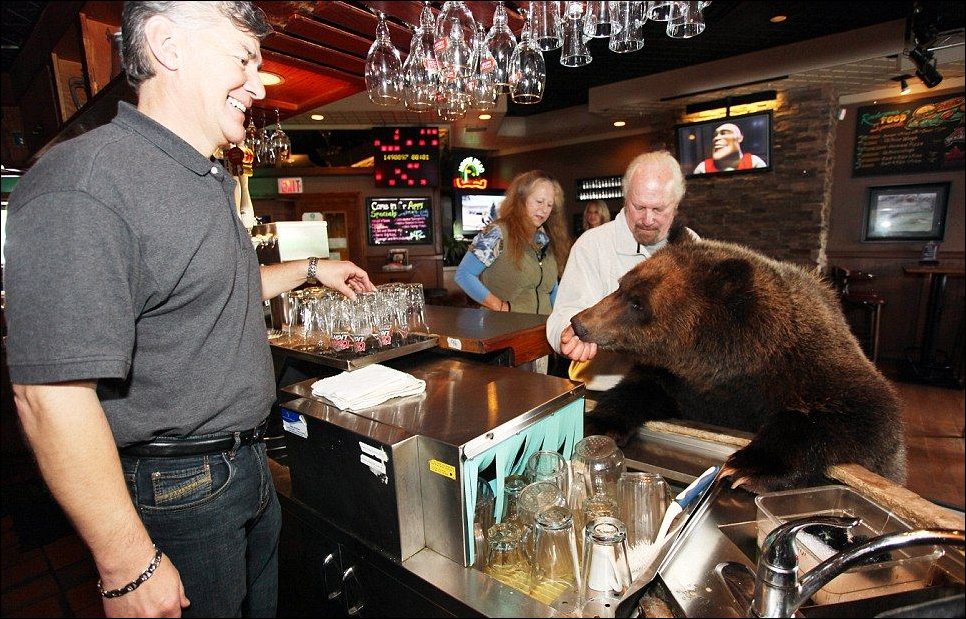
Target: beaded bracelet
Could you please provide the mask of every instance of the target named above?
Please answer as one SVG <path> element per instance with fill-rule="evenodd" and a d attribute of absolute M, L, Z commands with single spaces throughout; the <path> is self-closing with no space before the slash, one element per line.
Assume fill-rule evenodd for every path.
<path fill-rule="evenodd" d="M 105 592 L 99 579 L 97 583 L 97 589 L 102 597 L 110 599 L 119 597 L 133 591 L 150 578 L 160 564 L 163 552 L 154 545 L 155 553 L 151 562 L 147 568 L 134 580 L 122 587 Z"/>

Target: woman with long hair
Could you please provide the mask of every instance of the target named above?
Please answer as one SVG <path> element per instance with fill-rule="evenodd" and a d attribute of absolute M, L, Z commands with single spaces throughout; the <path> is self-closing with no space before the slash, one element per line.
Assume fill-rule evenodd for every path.
<path fill-rule="evenodd" d="M 498 217 L 474 238 L 455 275 L 455 282 L 473 299 L 490 310 L 549 314 L 556 294 L 559 275 L 566 264 L 571 242 L 564 220 L 564 199 L 562 187 L 558 181 L 542 170 L 532 170 L 516 176 L 511 182 L 500 205 Z"/>
<path fill-rule="evenodd" d="M 591 200 L 586 205 L 583 215 L 583 231 L 599 226 L 610 221 L 611 217 L 609 209 L 606 203 L 602 200 Z"/>

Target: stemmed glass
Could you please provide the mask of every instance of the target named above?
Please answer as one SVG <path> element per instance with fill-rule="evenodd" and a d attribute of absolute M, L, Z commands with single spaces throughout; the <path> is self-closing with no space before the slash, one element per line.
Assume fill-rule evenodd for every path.
<path fill-rule="evenodd" d="M 494 61 L 493 81 L 499 93 L 504 94 L 510 92 L 510 81 L 509 77 L 510 61 L 517 42 L 516 37 L 508 26 L 506 10 L 503 2 L 498 2 L 493 17 L 493 23 L 485 39 L 485 45 Z"/>
<path fill-rule="evenodd" d="M 446 1 L 436 21 L 434 49 L 436 53 L 443 79 L 451 79 L 457 75 L 465 78 L 469 77 L 471 54 L 472 50 L 466 39 L 466 35 L 472 35 L 476 30 L 476 22 L 471 12 L 462 1 Z"/>
<path fill-rule="evenodd" d="M 365 81 L 369 97 L 372 102 L 381 105 L 392 105 L 400 102 L 402 89 L 402 64 L 398 50 L 392 44 L 388 27 L 383 13 L 379 13 L 376 31 L 376 37 L 367 54 L 365 69 Z"/>
<path fill-rule="evenodd" d="M 261 146 L 261 134 L 254 124 L 254 111 L 252 111 L 249 117 L 249 122 L 246 131 L 246 135 L 243 149 L 249 150 L 253 156 L 252 167 L 257 163 L 258 156 Z"/>
<path fill-rule="evenodd" d="M 510 65 L 511 97 L 514 102 L 520 104 L 536 104 L 542 100 L 546 77 L 546 66 L 541 51 L 533 42 L 531 32 L 529 16 L 528 16 L 521 34 L 521 38 L 513 53 Z"/>
<path fill-rule="evenodd" d="M 266 165 L 270 166 L 274 166 L 275 162 L 274 152 L 271 145 L 272 135 L 272 131 L 266 119 L 264 111 L 261 116 L 263 126 L 259 133 L 259 145 L 256 154 L 256 163 L 260 166 Z"/>
<path fill-rule="evenodd" d="M 481 110 L 489 110 L 495 108 L 498 94 L 494 80 L 494 74 L 495 62 L 486 45 L 485 40 L 486 36 L 484 26 L 478 22 L 476 35 L 473 40 L 474 47 L 471 76 L 467 84 L 467 90 L 469 97 L 468 105 L 474 109 Z"/>
<path fill-rule="evenodd" d="M 437 74 L 429 69 L 431 65 L 426 62 L 423 44 L 423 32 L 421 24 L 416 29 L 413 35 L 409 53 L 402 67 L 404 87 L 403 92 L 403 101 L 406 108 L 411 111 L 422 112 L 431 109 L 434 103 L 438 85 Z"/>
<path fill-rule="evenodd" d="M 291 142 L 288 136 L 282 129 L 280 122 L 280 113 L 276 107 L 276 126 L 274 131 L 271 136 L 271 149 L 276 167 L 280 167 L 287 162 L 291 154 Z"/>

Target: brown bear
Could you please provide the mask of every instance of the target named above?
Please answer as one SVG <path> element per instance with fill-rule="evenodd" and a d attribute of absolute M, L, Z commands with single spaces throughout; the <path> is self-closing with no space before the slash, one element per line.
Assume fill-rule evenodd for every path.
<path fill-rule="evenodd" d="M 833 290 L 818 277 L 793 264 L 777 261 L 736 244 L 693 239 L 679 227 L 672 229 L 667 246 L 620 278 L 618 290 L 572 318 L 571 325 L 582 340 L 597 343 L 601 348 L 634 355 L 638 364 L 619 384 L 603 394 L 587 421 L 590 428 L 612 436 L 625 446 L 645 420 L 680 418 L 757 433 L 752 442 L 732 455 L 724 467 L 737 485 L 758 492 L 821 484 L 828 464 L 857 463 L 900 484 L 905 480 L 905 447 L 899 401 L 892 387 L 865 356 L 843 317 Z"/>

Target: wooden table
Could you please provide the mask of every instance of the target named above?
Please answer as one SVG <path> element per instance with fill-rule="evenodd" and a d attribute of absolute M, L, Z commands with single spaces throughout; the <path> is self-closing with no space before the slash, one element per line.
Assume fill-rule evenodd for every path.
<path fill-rule="evenodd" d="M 919 343 L 919 356 L 917 362 L 911 365 L 911 378 L 923 382 L 953 386 L 961 386 L 959 378 L 953 376 L 952 368 L 947 365 L 937 364 L 934 350 L 936 333 L 942 313 L 947 279 L 951 277 L 964 277 L 964 266 L 926 265 L 903 267 L 904 273 L 909 276 L 924 277 L 925 281 L 922 289 L 928 293 L 924 303 L 920 302 L 920 320 L 921 328 L 916 331 L 922 333 Z"/>
<path fill-rule="evenodd" d="M 504 350 L 509 356 L 506 365 L 518 366 L 553 352 L 546 338 L 545 327 L 547 316 L 534 314 L 492 311 L 483 309 L 430 305 L 425 306 L 425 317 L 431 333 L 438 334 L 440 348 L 476 354 L 496 353 Z"/>

